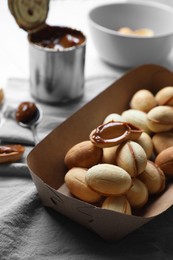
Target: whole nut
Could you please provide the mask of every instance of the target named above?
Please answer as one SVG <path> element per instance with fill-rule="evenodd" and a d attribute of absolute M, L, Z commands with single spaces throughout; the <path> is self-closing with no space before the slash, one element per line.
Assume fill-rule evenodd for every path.
<path fill-rule="evenodd" d="M 164 173 L 166 177 L 173 177 L 173 146 L 171 147 L 170 147 L 164 150 L 158 154 L 155 160 L 155 162 L 161 169 Z"/>
<path fill-rule="evenodd" d="M 148 28 L 141 28 L 134 31 L 135 36 L 136 35 L 145 37 L 149 37 L 150 35 L 150 37 L 154 35 L 154 31 Z"/>
<path fill-rule="evenodd" d="M 138 177 L 146 186 L 149 192 L 149 194 L 154 194 L 162 192 L 165 188 L 165 183 L 166 179 L 164 173 L 159 166 L 152 161 L 148 160 L 145 170 L 141 173 Z"/>
<path fill-rule="evenodd" d="M 173 86 L 168 86 L 161 89 L 161 90 L 156 93 L 155 98 L 157 101 L 159 105 L 166 105 L 173 106 Z"/>
<path fill-rule="evenodd" d="M 100 162 L 102 158 L 102 149 L 98 147 L 95 146 L 91 141 L 87 140 L 79 143 L 78 143 L 69 149 L 69 150 L 66 154 L 64 160 L 64 162 L 68 169 L 73 168 L 71 167 L 76 167 L 89 168 L 94 165 Z"/>
<path fill-rule="evenodd" d="M 105 199 L 102 205 L 102 208 L 105 209 L 106 209 L 118 212 L 125 214 L 131 215 L 131 207 L 128 201 L 125 196 L 121 195 L 123 196 L 110 196 Z"/>
<path fill-rule="evenodd" d="M 131 186 L 132 181 L 130 176 L 126 171 L 119 167 L 114 165 L 108 164 L 99 164 L 90 168 L 86 173 L 86 182 L 91 188 L 92 189 L 104 195 L 109 196 L 116 196 L 124 194 Z"/>
<path fill-rule="evenodd" d="M 126 192 L 126 197 L 129 202 L 130 206 L 133 208 L 140 208 L 144 206 L 147 203 L 149 195 L 148 192 L 148 190 L 144 183 L 138 179 L 134 178 L 132 180 L 132 185 L 130 189 Z"/>
<path fill-rule="evenodd" d="M 138 91 L 132 96 L 132 98 L 130 102 L 130 107 L 133 109 L 142 110 L 140 111 L 146 112 L 150 111 L 153 107 L 157 106 L 157 102 L 153 94 L 149 90 L 145 89 L 142 89 Z"/>
<path fill-rule="evenodd" d="M 151 36 L 150 37 L 154 35 L 154 31 L 148 28 L 141 28 L 134 30 L 130 29 L 132 28 L 126 27 L 122 27 L 118 29 L 118 31 L 120 34 L 127 35 L 139 36 L 143 37 L 147 37 Z"/>
<path fill-rule="evenodd" d="M 171 106 L 157 106 L 149 111 L 147 115 L 148 125 L 151 131 L 155 132 L 155 133 L 167 131 L 171 130 L 173 127 L 173 107 Z"/>
<path fill-rule="evenodd" d="M 94 203 L 100 200 L 101 199 L 101 195 L 93 190 L 86 184 L 85 177 L 87 169 L 76 167 L 74 167 L 67 172 L 65 176 L 65 182 L 68 188 L 72 195 L 76 196 L 75 197 L 87 202 L 92 203 Z"/>
<path fill-rule="evenodd" d="M 157 133 L 152 137 L 152 141 L 154 148 L 156 154 L 158 154 L 162 151 L 172 146 L 173 146 L 173 132 L 163 132 L 161 133 Z"/>
<path fill-rule="evenodd" d="M 131 28 L 127 27 L 122 27 L 117 30 L 120 34 L 127 35 L 132 35 L 133 34 L 133 30 Z"/>
<path fill-rule="evenodd" d="M 141 129 L 145 132 L 149 134 L 151 133 L 151 130 L 148 128 L 147 113 L 144 112 L 136 109 L 127 109 L 129 110 L 125 110 L 122 114 L 122 118 L 123 116 L 124 121 L 128 122 Z"/>
<path fill-rule="evenodd" d="M 123 121 L 123 120 L 122 116 L 116 113 L 111 113 L 113 114 L 109 114 L 104 120 L 103 123 L 104 124 L 111 121 Z"/>
<path fill-rule="evenodd" d="M 122 168 L 129 173 L 131 177 L 135 177 L 145 170 L 145 169 L 147 162 L 147 156 L 143 148 L 136 142 L 132 141 L 128 141 L 120 145 L 119 146 L 116 153 L 116 164 L 120 167 Z"/>
<path fill-rule="evenodd" d="M 139 138 L 139 139 L 135 141 L 142 146 L 146 154 L 148 159 L 152 156 L 153 152 L 153 145 L 152 138 L 145 132 L 143 132 Z"/>

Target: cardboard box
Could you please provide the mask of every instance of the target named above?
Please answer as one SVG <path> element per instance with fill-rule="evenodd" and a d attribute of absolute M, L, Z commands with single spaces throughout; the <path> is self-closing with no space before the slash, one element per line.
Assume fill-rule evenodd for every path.
<path fill-rule="evenodd" d="M 98 235 L 107 240 L 115 240 L 123 237 L 154 218 L 158 215 L 164 213 L 173 203 L 173 182 L 169 185 L 164 193 L 158 197 L 156 197 L 141 211 L 139 216 L 133 215 L 126 215 L 97 207 L 79 200 L 71 196 L 64 185 L 64 177 L 66 170 L 64 163 L 64 157 L 67 151 L 75 144 L 81 141 L 89 139 L 89 132 L 102 123 L 104 118 L 109 114 L 114 112 L 119 113 L 129 108 L 129 102 L 133 94 L 138 90 L 143 88 L 148 89 L 155 93 L 161 88 L 169 85 L 173 85 L 173 74 L 165 68 L 155 65 L 144 65 L 130 71 L 113 84 L 55 129 L 42 141 L 34 148 L 28 156 L 27 161 L 32 177 L 44 206 L 50 207 L 98 234 Z"/>

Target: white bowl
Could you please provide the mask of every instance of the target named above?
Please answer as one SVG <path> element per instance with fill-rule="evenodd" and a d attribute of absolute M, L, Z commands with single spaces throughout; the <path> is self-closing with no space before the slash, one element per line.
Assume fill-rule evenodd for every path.
<path fill-rule="evenodd" d="M 139 1 L 137 2 L 132 1 L 128 2 L 120 2 L 97 6 L 90 10 L 88 16 L 90 32 L 96 49 L 103 60 L 111 64 L 126 67 L 131 67 L 149 63 L 162 64 L 168 56 L 173 46 L 173 8 L 167 6 L 159 3 Z M 116 31 L 122 27 L 129 27 L 133 29 L 146 28 L 153 30 L 155 36 L 146 37 L 123 35 Z"/>

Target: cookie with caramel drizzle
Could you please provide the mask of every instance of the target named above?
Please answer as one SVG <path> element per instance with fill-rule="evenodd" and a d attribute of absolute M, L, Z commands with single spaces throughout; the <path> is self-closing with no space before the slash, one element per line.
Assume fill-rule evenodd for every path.
<path fill-rule="evenodd" d="M 8 144 L 6 145 L 0 145 L 0 164 L 6 163 L 10 163 L 15 162 L 20 160 L 25 150 L 25 147 L 22 145 L 17 144 L 11 145 L 13 144 Z"/>
<path fill-rule="evenodd" d="M 130 123 L 117 121 L 110 121 L 110 122 L 103 124 L 99 126 L 91 132 L 89 137 L 92 143 L 101 148 L 110 147 L 117 145 L 125 141 L 129 140 L 133 140 L 133 141 L 137 140 L 140 136 L 142 134 L 143 130 L 137 127 Z"/>

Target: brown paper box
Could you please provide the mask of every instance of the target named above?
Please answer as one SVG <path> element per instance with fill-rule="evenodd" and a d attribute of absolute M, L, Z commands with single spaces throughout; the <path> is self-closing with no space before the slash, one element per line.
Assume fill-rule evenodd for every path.
<path fill-rule="evenodd" d="M 132 215 L 127 215 L 112 211 L 103 209 L 71 197 L 64 184 L 64 177 L 66 170 L 63 160 L 66 153 L 73 145 L 81 141 L 89 139 L 89 133 L 96 127 L 101 124 L 106 116 L 111 113 L 120 113 L 129 108 L 129 102 L 133 94 L 138 90 L 143 88 L 148 89 L 155 93 L 161 88 L 169 85 L 173 85 L 173 74 L 163 67 L 155 65 L 144 65 L 132 70 L 118 80 L 59 126 L 52 131 L 49 135 L 34 148 L 28 156 L 27 161 L 32 177 L 44 206 L 48 206 L 70 218 L 82 225 L 93 231 L 106 240 L 115 240 L 123 237 L 149 221 L 169 208 L 173 203 L 173 183 L 171 183 L 163 194 L 156 198 L 140 212 L 140 216 Z"/>

